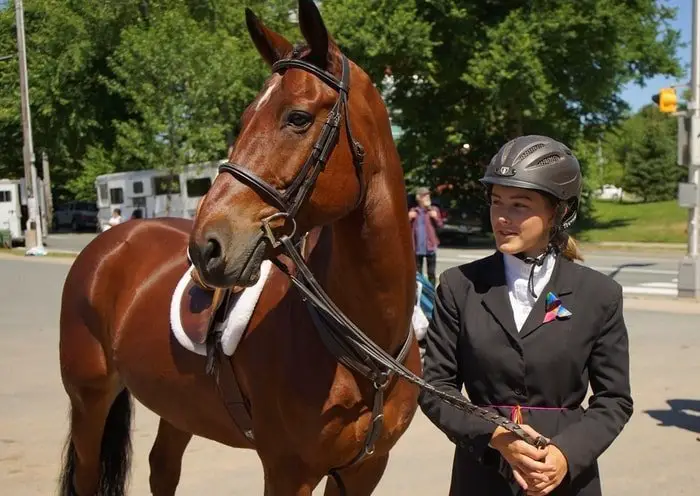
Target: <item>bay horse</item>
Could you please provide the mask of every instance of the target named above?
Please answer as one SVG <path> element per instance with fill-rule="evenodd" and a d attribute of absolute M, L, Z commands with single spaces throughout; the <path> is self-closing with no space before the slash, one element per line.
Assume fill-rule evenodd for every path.
<path fill-rule="evenodd" d="M 392 137 L 386 105 L 367 74 L 344 55 L 328 33 L 313 0 L 300 0 L 298 20 L 306 45 L 296 47 L 246 9 L 247 29 L 260 55 L 274 71 L 243 115 L 240 135 L 192 221 L 174 218 L 130 220 L 101 234 L 78 255 L 64 283 L 60 320 L 60 361 L 63 384 L 70 400 L 70 426 L 60 483 L 62 496 L 123 495 L 129 468 L 132 396 L 161 418 L 150 456 L 150 491 L 157 496 L 174 495 L 180 478 L 182 456 L 193 434 L 236 448 L 255 449 L 262 463 L 266 495 L 308 495 L 330 473 L 325 494 L 371 495 L 383 475 L 392 449 L 410 425 L 417 408 L 418 386 L 377 371 L 361 354 L 353 355 L 339 331 L 357 326 L 376 347 L 372 353 L 390 355 L 417 376 L 421 373 L 420 357 L 410 324 L 416 294 L 415 267 L 402 167 Z M 244 336 L 231 358 L 217 353 L 219 375 L 207 373 L 209 359 L 186 350 L 173 340 L 168 316 L 172 292 L 191 263 L 202 287 L 231 292 L 257 284 L 265 259 L 274 262 Z"/>

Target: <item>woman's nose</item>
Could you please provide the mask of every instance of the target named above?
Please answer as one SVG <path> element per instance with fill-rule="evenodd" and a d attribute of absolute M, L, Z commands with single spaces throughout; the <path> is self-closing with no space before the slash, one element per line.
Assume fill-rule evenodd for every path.
<path fill-rule="evenodd" d="M 498 218 L 498 222 L 501 224 L 508 225 L 510 224 L 510 220 L 505 216 L 503 215 L 499 215 Z"/>

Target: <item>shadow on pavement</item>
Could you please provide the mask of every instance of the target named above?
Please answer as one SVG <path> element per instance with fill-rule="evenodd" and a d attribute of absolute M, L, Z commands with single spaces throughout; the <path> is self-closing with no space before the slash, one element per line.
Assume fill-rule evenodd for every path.
<path fill-rule="evenodd" d="M 668 427 L 673 426 L 678 427 L 696 433 L 700 433 L 700 400 L 682 399 L 671 399 L 666 401 L 671 409 L 665 410 L 647 410 L 644 412 L 661 423 L 657 425 Z"/>

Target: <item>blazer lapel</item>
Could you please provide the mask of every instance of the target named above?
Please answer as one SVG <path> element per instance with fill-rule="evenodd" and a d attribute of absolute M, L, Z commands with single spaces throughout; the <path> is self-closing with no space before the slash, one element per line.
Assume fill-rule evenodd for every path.
<path fill-rule="evenodd" d="M 513 312 L 508 293 L 508 289 L 505 277 L 505 271 L 501 253 L 499 252 L 491 256 L 491 261 L 490 266 L 487 272 L 489 275 L 486 281 L 487 288 L 482 298 L 483 303 L 491 314 L 503 329 L 517 342 L 520 338 L 513 316 Z"/>
<path fill-rule="evenodd" d="M 535 331 L 545 324 L 544 319 L 546 312 L 547 293 L 552 292 L 559 298 L 572 293 L 574 263 L 560 255 L 558 255 L 552 275 L 550 279 L 536 301 L 534 306 L 523 326 L 519 334 L 522 339 Z"/>

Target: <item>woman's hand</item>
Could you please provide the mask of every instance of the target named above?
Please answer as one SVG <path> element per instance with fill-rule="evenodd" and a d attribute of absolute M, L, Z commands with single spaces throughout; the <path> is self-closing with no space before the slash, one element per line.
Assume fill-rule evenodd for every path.
<path fill-rule="evenodd" d="M 568 471 L 568 463 L 566 458 L 559 448 L 553 445 L 548 445 L 549 449 L 548 453 L 544 461 L 545 464 L 551 467 L 549 471 L 544 473 L 549 476 L 549 482 L 540 481 L 529 484 L 526 490 L 528 496 L 544 496 L 550 493 L 559 486 L 566 475 Z"/>
<path fill-rule="evenodd" d="M 551 482 L 548 473 L 553 472 L 553 467 L 544 462 L 549 452 L 549 446 L 539 449 L 522 440 L 518 436 L 499 426 L 493 433 L 490 444 L 493 448 L 497 449 L 512 468 L 516 480 L 525 491 L 535 486 L 546 487 Z M 526 432 L 535 438 L 539 435 L 530 427 L 526 425 L 521 425 Z"/>

